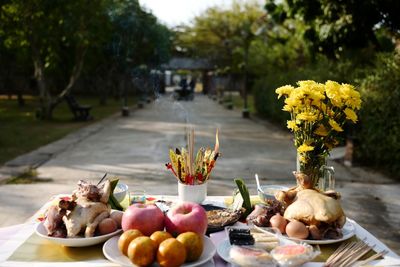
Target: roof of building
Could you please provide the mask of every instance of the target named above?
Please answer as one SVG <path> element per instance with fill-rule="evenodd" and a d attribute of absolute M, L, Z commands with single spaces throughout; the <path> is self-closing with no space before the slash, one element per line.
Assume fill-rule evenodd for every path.
<path fill-rule="evenodd" d="M 206 59 L 197 59 L 191 58 L 177 57 L 173 57 L 175 58 L 171 58 L 169 62 L 161 65 L 161 68 L 167 70 L 209 70 L 214 69 L 214 66 Z"/>

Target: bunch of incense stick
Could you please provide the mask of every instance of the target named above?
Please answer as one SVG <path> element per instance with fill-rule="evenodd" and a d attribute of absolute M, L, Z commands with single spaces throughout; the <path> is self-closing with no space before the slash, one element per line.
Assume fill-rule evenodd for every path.
<path fill-rule="evenodd" d="M 383 251 L 379 253 L 375 254 L 362 262 L 356 263 L 357 259 L 358 260 L 370 251 L 374 246 L 370 247 L 369 245 L 365 243 L 365 239 L 361 241 L 355 242 L 343 243 L 328 259 L 324 265 L 326 267 L 337 267 L 358 266 L 362 266 L 371 261 L 381 256 L 385 255 L 388 251 Z"/>
<path fill-rule="evenodd" d="M 205 183 L 210 177 L 211 172 L 215 165 L 216 161 L 220 155 L 219 150 L 218 129 L 216 135 L 216 141 L 215 145 L 214 150 L 202 148 L 200 148 L 196 154 L 196 157 L 194 157 L 194 130 L 192 127 L 187 134 L 187 149 L 183 148 L 180 151 L 177 147 L 174 152 L 174 150 L 170 150 L 170 158 L 171 162 L 166 164 L 166 167 L 171 170 L 176 177 L 180 183 L 191 185 L 200 184 Z"/>
<path fill-rule="evenodd" d="M 193 176 L 194 175 L 193 168 L 193 160 L 194 142 L 194 130 L 192 127 L 188 132 L 187 136 L 188 148 L 188 156 L 189 154 L 188 161 L 189 175 Z"/>

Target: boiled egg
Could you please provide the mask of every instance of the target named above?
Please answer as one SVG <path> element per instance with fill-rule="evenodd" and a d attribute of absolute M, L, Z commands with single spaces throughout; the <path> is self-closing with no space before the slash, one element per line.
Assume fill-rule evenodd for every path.
<path fill-rule="evenodd" d="M 306 225 L 299 221 L 295 220 L 293 220 L 288 223 L 285 230 L 286 230 L 286 233 L 289 237 L 299 239 L 305 239 L 308 237 L 309 233 L 308 229 L 307 229 Z"/>

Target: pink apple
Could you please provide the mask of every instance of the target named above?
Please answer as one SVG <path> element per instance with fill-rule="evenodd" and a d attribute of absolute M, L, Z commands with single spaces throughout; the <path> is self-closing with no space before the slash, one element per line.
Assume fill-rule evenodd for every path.
<path fill-rule="evenodd" d="M 122 217 L 122 223 L 121 221 L 123 231 L 126 231 L 130 229 L 136 229 L 142 232 L 144 235 L 149 236 L 156 231 L 160 231 L 164 229 L 164 215 L 162 211 L 155 205 L 149 205 L 137 203 L 132 205 L 127 208 Z"/>
<path fill-rule="evenodd" d="M 207 215 L 205 209 L 200 205 L 196 203 L 190 202 L 178 202 L 168 211 L 165 217 L 165 221 L 166 231 L 170 233 L 175 236 L 185 232 L 191 231 L 203 235 L 206 233 L 208 222 Z"/>

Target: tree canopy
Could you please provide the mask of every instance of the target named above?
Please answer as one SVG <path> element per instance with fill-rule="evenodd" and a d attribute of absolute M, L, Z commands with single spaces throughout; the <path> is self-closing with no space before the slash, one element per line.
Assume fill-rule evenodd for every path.
<path fill-rule="evenodd" d="M 321 52 L 332 58 L 338 58 L 347 49 L 356 49 L 363 48 L 373 45 L 377 50 L 382 49 L 381 45 L 377 37 L 377 29 L 382 28 L 386 28 L 394 35 L 400 34 L 400 17 L 397 15 L 400 10 L 400 2 L 395 0 L 370 1 L 354 0 L 343 1 L 339 0 L 288 0 L 278 3 L 273 0 L 267 0 L 266 5 L 266 10 L 271 13 L 276 22 L 281 23 L 284 19 L 289 18 L 295 19 L 304 22 L 306 26 L 303 32 L 304 38 L 309 41 L 312 50 Z"/>
<path fill-rule="evenodd" d="M 193 25 L 184 25 L 177 28 L 175 33 L 176 37 L 175 46 L 178 52 L 192 56 L 205 57 L 209 59 L 223 72 L 236 72 L 243 71 L 244 57 L 246 48 L 247 50 L 258 33 L 257 31 L 263 20 L 264 10 L 255 2 L 249 2 L 243 3 L 235 1 L 230 7 L 213 7 L 209 8 L 202 14 L 194 18 Z"/>
<path fill-rule="evenodd" d="M 82 73 L 87 77 L 121 75 L 129 76 L 130 69 L 142 65 L 155 66 L 168 59 L 170 48 L 170 37 L 168 28 L 158 22 L 155 16 L 140 6 L 138 0 L 96 0 L 90 1 L 82 0 L 70 1 L 48 0 L 6 0 L 1 3 L 0 14 L 0 47 L 2 56 L 14 60 L 7 63 L 11 70 L 15 69 L 16 61 L 23 64 L 23 74 L 32 73 L 37 85 L 39 97 L 41 101 L 41 114 L 43 118 L 51 118 L 52 111 L 61 100 L 64 95 L 69 93 Z"/>

